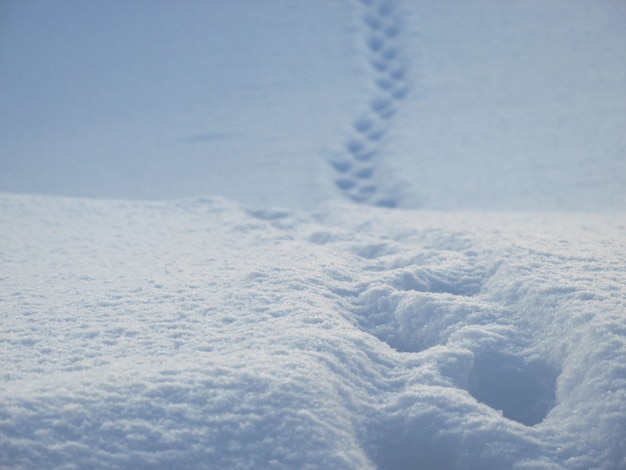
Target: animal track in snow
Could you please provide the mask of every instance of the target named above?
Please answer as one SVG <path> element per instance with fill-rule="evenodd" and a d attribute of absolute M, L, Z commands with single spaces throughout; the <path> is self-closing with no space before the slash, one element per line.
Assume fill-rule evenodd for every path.
<path fill-rule="evenodd" d="M 498 411 L 505 417 L 527 426 L 533 426 L 543 421 L 556 402 L 556 385 L 560 370 L 533 350 L 532 335 L 528 334 L 525 323 L 517 318 L 513 309 L 493 300 L 486 287 L 497 274 L 500 261 L 486 262 L 474 247 L 469 248 L 462 236 L 451 238 L 449 244 L 441 243 L 438 250 L 427 249 L 417 256 L 412 251 L 404 252 L 392 241 L 354 245 L 351 250 L 364 262 L 364 271 L 372 270 L 370 281 L 361 283 L 354 296 L 351 308 L 360 327 L 400 353 L 416 354 L 416 357 L 432 358 L 442 353 L 440 348 L 458 348 L 458 358 L 451 353 L 442 358 L 440 373 L 450 386 L 464 390 L 478 401 Z"/>
<path fill-rule="evenodd" d="M 364 38 L 368 75 L 372 81 L 372 94 L 365 103 L 365 109 L 354 119 L 349 135 L 346 139 L 343 150 L 329 160 L 335 175 L 335 185 L 346 197 L 355 202 L 387 207 L 395 207 L 398 202 L 395 198 L 382 194 L 377 180 L 379 176 L 377 170 L 378 159 L 391 121 L 408 92 L 407 69 L 399 43 L 401 28 L 401 19 L 395 3 L 387 0 L 360 0 L 358 6 L 361 16 L 361 28 Z"/>

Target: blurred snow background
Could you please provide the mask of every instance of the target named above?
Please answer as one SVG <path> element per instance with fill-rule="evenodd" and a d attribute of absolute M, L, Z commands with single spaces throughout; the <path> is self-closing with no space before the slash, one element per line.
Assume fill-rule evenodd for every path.
<path fill-rule="evenodd" d="M 626 95 L 626 53 L 623 23 L 626 13 L 623 1 L 551 1 L 389 2 L 318 1 L 314 2 L 226 0 L 169 2 L 3 0 L 0 21 L 0 159 L 0 191 L 80 196 L 153 199 L 219 194 L 250 204 L 312 209 L 336 193 L 325 161 L 342 159 L 350 142 L 363 136 L 354 126 L 374 120 L 375 174 L 369 183 L 404 207 L 574 210 L 623 209 L 626 205 L 626 138 L 623 130 Z"/>
<path fill-rule="evenodd" d="M 364 468 L 553 469 L 624 468 L 626 464 L 626 215 L 626 3 L 616 0 L 426 2 L 422 1 L 154 1 L 2 0 L 0 12 L 0 468 Z"/>

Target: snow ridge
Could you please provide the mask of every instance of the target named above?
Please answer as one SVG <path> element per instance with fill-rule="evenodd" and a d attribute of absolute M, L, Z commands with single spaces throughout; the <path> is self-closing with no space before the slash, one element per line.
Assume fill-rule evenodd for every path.
<path fill-rule="evenodd" d="M 401 18 L 396 3 L 385 0 L 360 0 L 361 26 L 365 42 L 369 73 L 373 84 L 373 91 L 367 102 L 366 109 L 361 112 L 352 123 L 352 129 L 342 152 L 329 160 L 335 174 L 335 185 L 347 198 L 355 202 L 370 204 L 383 207 L 395 207 L 399 204 L 397 198 L 391 195 L 383 194 L 377 180 L 380 176 L 377 166 L 386 136 L 393 118 L 409 91 L 406 62 L 399 46 L 399 39 L 401 31 Z"/>

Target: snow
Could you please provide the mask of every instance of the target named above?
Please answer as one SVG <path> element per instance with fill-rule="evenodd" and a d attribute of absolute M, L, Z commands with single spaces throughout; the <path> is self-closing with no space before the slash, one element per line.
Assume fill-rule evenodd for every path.
<path fill-rule="evenodd" d="M 623 1 L 390 2 L 385 0 L 323 1 L 102 2 L 13 0 L 0 4 L 0 454 L 0 468 L 70 468 L 613 469 L 626 468 L 626 141 L 622 130 L 626 117 L 626 57 Z"/>
<path fill-rule="evenodd" d="M 310 216 L 284 211 L 249 211 L 223 198 L 172 202 L 93 201 L 8 195 L 3 197 L 3 373 L 2 454 L 8 466 L 43 467 L 73 463 L 80 467 L 246 467 L 403 468 L 418 462 L 426 468 L 565 468 L 619 467 L 623 461 L 626 345 L 624 341 L 624 288 L 626 217 L 533 214 L 406 212 L 342 204 L 329 205 Z"/>

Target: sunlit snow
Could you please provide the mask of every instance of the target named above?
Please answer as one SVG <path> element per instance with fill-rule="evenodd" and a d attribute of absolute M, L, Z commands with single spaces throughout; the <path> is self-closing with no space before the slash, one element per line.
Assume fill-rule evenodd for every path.
<path fill-rule="evenodd" d="M 619 0 L 488 1 L 270 0 L 155 2 L 3 1 L 0 14 L 0 468 L 415 469 L 626 469 L 626 89 L 626 6 Z"/>

